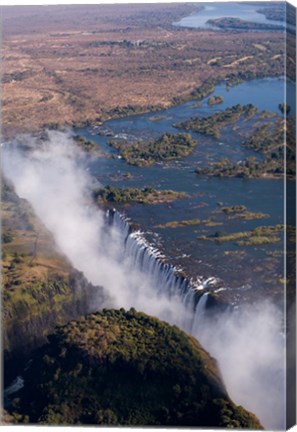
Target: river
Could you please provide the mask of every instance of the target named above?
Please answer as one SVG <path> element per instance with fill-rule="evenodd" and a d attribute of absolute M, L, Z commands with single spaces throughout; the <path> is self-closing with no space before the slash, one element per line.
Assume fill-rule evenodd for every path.
<path fill-rule="evenodd" d="M 190 197 L 172 203 L 152 205 L 133 204 L 120 209 L 145 232 L 146 237 L 162 250 L 173 264 L 183 268 L 192 277 L 202 276 L 207 277 L 214 276 L 222 279 L 232 295 L 232 302 L 250 301 L 257 295 L 264 296 L 276 294 L 282 297 L 283 259 L 283 244 L 282 233 L 278 243 L 265 245 L 240 247 L 231 242 L 221 244 L 198 239 L 204 235 L 212 235 L 217 231 L 228 233 L 251 230 L 259 226 L 282 224 L 284 219 L 283 203 L 284 193 L 283 180 L 264 179 L 214 178 L 197 175 L 193 172 L 195 168 L 226 157 L 236 162 L 250 156 L 261 157 L 253 151 L 242 146 L 242 138 L 232 130 L 222 135 L 220 140 L 192 133 L 193 138 L 197 139 L 198 145 L 188 157 L 168 162 L 158 163 L 149 167 L 133 167 L 117 157 L 117 152 L 108 145 L 109 137 L 98 135 L 96 130 L 79 128 L 76 132 L 97 143 L 102 151 L 110 157 L 99 157 L 90 163 L 90 172 L 104 185 L 113 185 L 119 187 L 138 187 L 151 186 L 157 189 L 170 189 L 186 192 Z M 243 83 L 230 89 L 223 84 L 217 85 L 214 94 L 223 96 L 224 103 L 214 106 L 209 106 L 206 98 L 199 103 L 193 101 L 155 113 L 149 113 L 108 121 L 102 126 L 116 137 L 120 136 L 128 140 L 157 137 L 166 132 L 179 133 L 173 126 L 174 123 L 196 116 L 206 116 L 236 104 L 254 104 L 260 111 L 265 110 L 276 113 L 277 118 L 281 116 L 277 106 L 283 99 L 285 84 L 284 79 L 262 79 Z M 225 206 L 244 205 L 250 212 L 263 213 L 267 216 L 263 219 L 244 220 L 228 218 L 219 211 L 218 202 Z M 214 218 L 218 226 L 192 226 L 173 228 L 160 228 L 156 226 L 172 221 L 196 219 L 204 220 Z"/>
<path fill-rule="evenodd" d="M 257 10 L 267 7 L 265 4 L 254 3 L 256 4 L 246 3 L 225 2 L 215 3 L 217 2 L 205 3 L 202 2 L 198 5 L 203 7 L 203 10 L 199 10 L 186 17 L 184 17 L 179 21 L 173 24 L 177 26 L 195 28 L 206 28 L 219 30 L 217 28 L 207 23 L 208 19 L 226 18 L 230 17 L 237 18 L 254 23 L 280 25 L 284 25 L 283 21 L 268 20 L 263 13 L 258 13 Z M 271 4 L 267 6 L 271 6 Z"/>

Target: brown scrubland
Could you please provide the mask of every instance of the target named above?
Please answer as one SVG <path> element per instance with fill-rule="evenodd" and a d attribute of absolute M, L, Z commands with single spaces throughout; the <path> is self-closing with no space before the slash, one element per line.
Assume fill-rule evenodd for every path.
<path fill-rule="evenodd" d="M 198 8 L 195 4 L 179 4 L 99 5 L 79 6 L 31 6 L 3 8 L 3 65 L 2 120 L 4 137 L 9 137 L 21 132 L 36 131 L 48 125 L 65 124 L 71 125 L 89 121 L 101 121 L 128 111 L 148 111 L 168 106 L 186 98 L 191 98 L 191 93 L 206 81 L 213 79 L 225 79 L 233 74 L 248 73 L 255 77 L 282 75 L 283 65 L 284 35 L 279 33 L 251 32 L 220 32 L 181 28 L 171 24 Z"/>

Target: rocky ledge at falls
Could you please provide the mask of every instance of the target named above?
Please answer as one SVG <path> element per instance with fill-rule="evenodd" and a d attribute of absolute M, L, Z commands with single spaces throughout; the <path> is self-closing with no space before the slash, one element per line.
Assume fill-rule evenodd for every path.
<path fill-rule="evenodd" d="M 176 327 L 131 309 L 127 311 L 121 310 L 105 310 L 87 316 L 59 328 L 49 338 L 49 343 L 37 351 L 24 374 L 25 386 L 17 393 L 17 399 L 12 401 L 9 410 L 16 422 L 68 425 L 79 424 L 110 425 L 126 425 L 223 427 L 261 429 L 261 425 L 255 416 L 231 401 L 223 384 L 216 363 L 194 338 L 188 335 Z"/>
<path fill-rule="evenodd" d="M 134 229 L 133 224 L 118 211 L 115 209 L 106 211 L 106 219 L 108 223 L 116 228 L 121 235 L 122 251 L 122 259 L 130 259 L 131 268 L 136 268 L 144 274 L 158 292 L 166 295 L 170 298 L 174 296 L 179 297 L 180 301 L 188 308 L 190 313 L 195 311 L 202 295 L 207 293 L 207 305 L 205 302 L 205 307 L 212 309 L 216 308 L 222 310 L 231 307 L 217 293 L 226 289 L 223 285 L 223 281 L 215 277 L 203 278 L 198 276 L 194 279 L 187 276 L 181 267 L 179 268 L 170 264 L 163 253 L 155 246 L 148 242 L 143 232 L 139 230 Z M 183 328 L 190 333 L 190 328 Z"/>

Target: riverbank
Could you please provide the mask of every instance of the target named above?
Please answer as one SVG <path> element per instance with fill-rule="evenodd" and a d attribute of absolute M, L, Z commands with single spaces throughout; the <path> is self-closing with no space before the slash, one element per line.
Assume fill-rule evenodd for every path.
<path fill-rule="evenodd" d="M 215 95 L 223 97 L 223 102 L 218 106 L 209 105 L 207 96 L 198 103 L 188 102 L 156 113 L 157 119 L 151 120 L 152 114 L 140 114 L 108 121 L 99 128 L 91 127 L 74 130 L 76 134 L 100 148 L 101 157 L 88 160 L 88 170 L 104 187 L 108 186 L 129 192 L 134 189 L 141 191 L 151 187 L 157 194 L 144 211 L 143 204 L 147 199 L 141 194 L 128 203 L 118 203 L 138 227 L 142 227 L 149 232 L 148 236 L 174 264 L 183 266 L 190 277 L 197 277 L 197 271 L 206 278 L 216 273 L 233 287 L 241 283 L 244 276 L 246 283 L 263 287 L 257 291 L 263 293 L 268 285 L 273 286 L 273 293 L 281 292 L 277 281 L 282 277 L 278 274 L 272 277 L 269 270 L 273 264 L 281 273 L 281 256 L 277 257 L 278 243 L 273 249 L 268 245 L 262 245 L 260 249 L 244 248 L 237 260 L 227 245 L 216 248 L 211 244 L 203 245 L 192 240 L 200 235 L 214 235 L 216 225 L 224 232 L 245 231 L 256 227 L 257 215 L 263 214 L 268 215 L 269 224 L 282 223 L 282 174 L 278 176 L 262 172 L 261 179 L 245 177 L 240 178 L 204 176 L 196 176 L 194 172 L 196 168 L 210 167 L 222 159 L 229 159 L 231 166 L 240 167 L 240 162 L 255 156 L 261 165 L 261 152 L 255 151 L 254 144 L 260 149 L 261 143 L 252 141 L 249 146 L 244 146 L 240 143 L 246 142 L 251 133 L 255 133 L 261 124 L 278 121 L 280 113 L 278 106 L 282 97 L 284 83 L 280 78 L 245 82 L 227 90 L 225 85 L 215 85 Z M 154 141 L 166 133 L 175 134 L 174 123 L 186 121 L 191 117 L 208 117 L 218 111 L 222 112 L 237 102 L 242 106 L 250 103 L 259 109 L 253 121 L 257 127 L 251 129 L 249 121 L 242 120 L 243 129 L 237 127 L 237 123 L 223 127 L 219 141 L 210 136 L 193 133 L 193 139 L 199 142 L 189 156 L 162 161 L 146 166 L 138 166 L 128 165 L 120 156 L 117 149 L 111 148 L 107 141 L 115 138 L 122 141 L 123 148 L 127 143 Z M 247 207 L 251 217 L 230 220 L 216 214 L 218 201 L 227 206 L 242 204 Z M 263 261 L 262 272 L 254 277 L 248 270 L 256 256 Z M 173 191 L 174 198 L 184 191 L 187 197 L 169 202 L 159 195 L 165 190 Z M 176 221 L 175 235 L 170 234 L 170 227 L 165 225 Z M 278 205 L 277 213 L 271 204 Z M 274 187 L 270 186 L 273 177 Z M 265 137 L 264 128 L 261 139 Z M 204 222 L 198 225 L 197 220 Z M 256 293 L 251 291 L 251 297 Z"/>
<path fill-rule="evenodd" d="M 239 46 L 237 42 L 238 36 L 231 32 L 222 34 L 207 30 L 193 30 L 171 26 L 172 22 L 193 11 L 194 5 L 157 5 L 118 5 L 115 15 L 113 5 L 90 6 L 92 14 L 82 14 L 80 6 L 52 7 L 50 16 L 45 20 L 42 8 L 3 8 L 4 43 L 3 98 L 2 115 L 3 135 L 6 139 L 22 132 L 34 132 L 50 126 L 98 124 L 107 119 L 166 108 L 184 101 L 197 98 L 197 92 L 209 80 L 225 81 L 230 75 L 282 76 L 284 58 L 278 56 L 284 42 L 280 35 L 271 33 L 245 34 L 245 44 Z M 141 63 L 134 60 L 141 57 Z M 36 63 L 36 55 L 41 61 Z"/>

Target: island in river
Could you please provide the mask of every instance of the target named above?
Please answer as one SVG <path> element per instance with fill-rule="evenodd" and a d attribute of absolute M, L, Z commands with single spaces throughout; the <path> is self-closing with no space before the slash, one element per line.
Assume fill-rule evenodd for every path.
<path fill-rule="evenodd" d="M 285 85 L 294 92 L 294 82 L 284 83 L 284 32 L 267 31 L 269 24 L 246 24 L 243 32 L 190 29 L 172 24 L 198 11 L 203 18 L 204 10 L 194 5 L 156 5 L 120 5 L 49 7 L 45 16 L 43 8 L 4 8 L 3 135 L 5 140 L 22 132 L 43 133 L 46 128 L 74 127 L 75 143 L 91 157 L 85 159 L 86 169 L 102 186 L 94 195 L 101 208 L 114 206 L 141 229 L 143 236 L 189 279 L 213 277 L 221 283 L 210 288 L 213 298 L 238 306 L 268 297 L 282 309 L 284 283 L 290 288 L 295 274 L 288 272 L 286 281 L 283 276 L 284 235 L 288 235 L 287 260 L 294 262 L 294 221 L 291 213 L 284 233 L 283 160 L 294 160 L 293 138 L 283 145 L 284 113 L 289 114 L 293 124 L 296 111 L 293 103 L 289 111 L 282 103 Z M 113 409 L 106 409 L 97 388 L 88 388 L 98 381 L 89 377 L 104 378 L 93 369 L 98 346 L 102 355 L 110 333 L 120 342 L 108 358 L 111 363 L 133 368 L 135 363 L 125 361 L 135 354 L 136 372 L 144 378 L 147 371 L 133 347 L 147 351 L 142 339 L 130 332 L 141 321 L 141 331 L 147 336 L 145 343 L 156 336 L 151 327 L 160 325 L 165 334 L 173 336 L 164 342 L 171 358 L 173 351 L 179 366 L 185 353 L 173 350 L 177 340 L 189 350 L 186 361 L 200 362 L 201 350 L 190 339 L 151 318 L 133 312 L 105 311 L 97 315 L 80 318 L 88 313 L 94 290 L 101 295 L 102 288 L 92 286 L 72 268 L 67 259 L 55 252 L 53 240 L 23 201 L 16 196 L 8 183 L 4 201 L 3 251 L 5 346 L 5 383 L 21 369 L 37 347 L 52 333 L 52 340 L 33 360 L 38 369 L 27 368 L 28 387 L 24 387 L 21 400 L 13 396 L 8 409 L 15 422 L 73 423 L 126 424 L 160 423 L 193 424 L 207 403 L 218 421 L 213 425 L 238 427 L 247 426 L 260 427 L 259 421 L 227 400 L 218 403 L 204 394 L 200 404 L 183 396 L 178 387 L 165 388 L 175 396 L 172 405 L 165 396 L 161 401 L 167 409 L 157 413 L 151 408 L 155 401 L 150 386 L 142 414 L 120 409 L 127 400 L 134 403 L 132 386 L 131 397 L 112 401 Z M 79 351 L 70 379 L 65 370 L 70 366 L 74 345 Z M 294 163 L 289 164 L 288 190 L 293 189 Z M 55 324 L 63 324 L 76 319 L 61 331 L 53 331 Z M 257 12 L 262 20 L 275 18 L 274 14 Z M 65 404 L 66 393 L 57 398 L 57 392 L 74 390 Z M 294 79 L 294 63 L 289 62 L 287 73 Z M 179 411 L 174 411 L 183 401 L 190 404 Z M 233 20 L 241 25 L 244 18 L 235 16 Z M 181 375 L 178 367 L 169 378 Z M 59 357 L 49 355 L 61 348 Z M 91 411 L 84 407 L 91 404 L 97 410 Z M 31 399 L 35 391 L 41 398 Z M 193 377 L 191 372 L 185 379 L 191 381 Z M 156 368 L 163 371 L 160 361 Z M 75 338 L 82 333 L 86 338 Z"/>
<path fill-rule="evenodd" d="M 3 77 L 2 132 L 5 138 L 21 132 L 34 132 L 51 125 L 79 125 L 97 124 L 107 119 L 166 108 L 176 103 L 206 95 L 207 80 L 223 81 L 241 76 L 247 79 L 283 75 L 284 59 L 282 53 L 285 38 L 281 32 L 244 32 L 244 43 L 238 43 L 238 35 L 231 32 L 215 32 L 208 28 L 203 31 L 196 31 L 172 24 L 194 12 L 205 13 L 195 4 L 144 4 L 122 5 L 111 5 L 67 6 L 48 6 L 46 16 L 42 7 L 3 7 Z M 264 14 L 254 13 L 265 20 Z M 233 13 L 236 5 L 232 4 Z"/>
<path fill-rule="evenodd" d="M 138 167 L 151 165 L 157 162 L 168 161 L 187 156 L 192 152 L 197 143 L 188 133 L 178 134 L 166 133 L 153 141 L 140 141 L 129 143 L 127 141 L 113 140 L 109 141 L 110 145 L 118 150 L 120 155 L 128 164 L 138 166 Z"/>
<path fill-rule="evenodd" d="M 224 17 L 226 18 L 209 19 L 206 23 L 221 29 L 229 29 L 248 30 L 252 30 L 283 31 L 285 26 L 266 23 L 261 23 L 251 22 L 238 18 L 234 18 L 230 17 L 230 18 Z"/>
<path fill-rule="evenodd" d="M 129 198 L 130 203 L 113 202 L 114 206 L 125 213 L 164 254 L 174 264 L 183 268 L 190 277 L 197 277 L 197 273 L 206 277 L 216 275 L 231 287 L 218 294 L 232 302 L 237 302 L 237 287 L 242 287 L 240 299 L 249 299 L 268 294 L 281 300 L 283 291 L 282 275 L 283 233 L 274 234 L 273 241 L 260 241 L 240 246 L 240 253 L 236 254 L 239 246 L 231 242 L 207 242 L 200 237 L 213 237 L 218 230 L 228 236 L 235 233 L 250 232 L 249 237 L 254 237 L 256 227 L 283 225 L 283 160 L 284 156 L 283 137 L 284 121 L 278 107 L 285 83 L 280 79 L 267 79 L 246 82 L 231 88 L 223 84 L 215 85 L 211 94 L 223 97 L 223 102 L 218 105 L 208 105 L 209 94 L 197 102 L 189 102 L 155 113 L 153 123 L 151 113 L 143 114 L 107 121 L 99 128 L 93 127 L 76 129 L 76 133 L 94 141 L 109 158 L 90 162 L 90 171 L 103 185 L 122 190 L 133 188 L 143 190 L 149 187 L 161 193 L 166 190 L 184 193 L 188 195 L 172 201 L 146 206 Z M 118 141 L 123 149 L 127 149 L 135 143 L 140 143 L 143 150 L 149 152 L 150 144 L 166 134 L 178 135 L 176 125 L 187 125 L 189 121 L 204 124 L 205 133 L 189 129 L 178 129 L 178 133 L 188 133 L 197 143 L 189 155 L 168 160 L 156 160 L 147 166 L 130 165 L 124 158 L 119 158 L 121 150 L 110 146 L 110 139 Z M 292 155 L 292 179 L 294 160 L 293 147 L 288 139 L 286 152 Z M 240 213 L 229 213 L 221 208 L 240 208 L 246 208 Z M 218 130 L 220 137 L 208 132 L 212 129 Z M 107 132 L 107 137 L 100 132 L 101 128 Z M 259 264 L 255 267 L 255 258 Z"/>
<path fill-rule="evenodd" d="M 142 189 L 136 188 L 117 188 L 113 186 L 108 186 L 101 188 L 97 191 L 94 191 L 94 195 L 97 200 L 99 204 L 102 203 L 120 204 L 133 203 L 149 204 L 168 203 L 178 199 L 186 198 L 188 194 L 181 192 L 177 192 L 170 190 L 157 190 L 150 187 L 146 187 Z"/>

